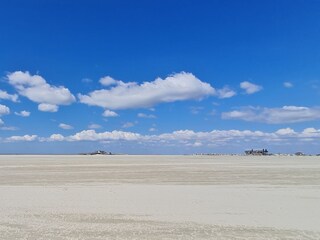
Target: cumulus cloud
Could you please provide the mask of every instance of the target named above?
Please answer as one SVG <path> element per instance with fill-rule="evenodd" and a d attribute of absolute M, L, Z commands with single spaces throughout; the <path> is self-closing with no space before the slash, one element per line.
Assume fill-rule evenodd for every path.
<path fill-rule="evenodd" d="M 112 85 L 119 84 L 121 81 L 113 79 L 113 78 L 109 76 L 106 76 L 104 77 L 99 80 L 100 84 L 105 85 L 103 86 L 108 86 Z"/>
<path fill-rule="evenodd" d="M 23 141 L 35 141 L 37 139 L 37 135 L 25 135 L 23 136 L 13 136 L 6 138 L 6 141 L 10 142 Z"/>
<path fill-rule="evenodd" d="M 208 132 L 196 132 L 192 130 L 183 130 L 175 131 L 171 133 L 166 133 L 158 135 L 144 136 L 148 140 L 160 141 L 179 142 L 187 143 L 191 145 L 195 143 L 208 144 L 221 144 L 234 143 L 236 140 L 241 142 L 246 141 L 255 143 L 256 141 L 263 142 L 277 142 L 281 141 L 285 142 L 292 139 L 301 140 L 312 137 L 315 141 L 320 139 L 320 129 L 316 129 L 312 128 L 306 129 L 301 132 L 295 132 L 293 129 L 287 128 L 284 129 L 280 129 L 274 132 L 268 132 L 245 130 L 215 130 Z"/>
<path fill-rule="evenodd" d="M 311 121 L 318 120 L 320 119 L 320 107 L 313 107 L 289 106 L 284 106 L 280 108 L 264 108 L 256 107 L 258 108 L 249 107 L 238 110 L 227 112 L 222 113 L 222 119 L 235 119 L 253 122 L 262 122 L 272 124 L 291 123 Z"/>
<path fill-rule="evenodd" d="M 285 82 L 284 81 L 283 86 L 287 88 L 292 88 L 293 86 L 294 85 L 290 82 Z"/>
<path fill-rule="evenodd" d="M 216 96 L 217 94 L 218 98 L 224 99 L 225 98 L 230 98 L 236 95 L 236 92 L 229 88 L 230 87 L 225 86 L 224 88 L 220 89 L 219 88 L 216 92 Z"/>
<path fill-rule="evenodd" d="M 284 129 L 280 129 L 275 132 L 277 134 L 283 136 L 291 136 L 296 134 L 296 133 L 293 129 L 289 128 L 282 128 Z"/>
<path fill-rule="evenodd" d="M 262 86 L 257 85 L 247 81 L 245 81 L 240 83 L 240 88 L 241 88 L 246 91 L 244 92 L 247 94 L 252 94 L 258 92 L 262 90 Z"/>
<path fill-rule="evenodd" d="M 146 135 L 140 136 L 139 142 L 145 142 L 149 145 L 152 144 L 156 145 L 161 143 L 161 145 L 176 146 L 182 146 L 186 147 L 190 146 L 195 147 L 217 145 L 235 144 L 237 141 L 242 143 L 245 141 L 255 142 L 259 139 L 264 141 L 271 138 L 276 135 L 273 133 L 266 133 L 259 131 L 252 131 L 246 130 L 242 131 L 238 130 L 216 130 L 205 132 L 198 132 L 191 130 L 185 129 L 187 130 L 180 130 L 169 133 L 165 133 L 157 135 Z"/>
<path fill-rule="evenodd" d="M 102 127 L 101 125 L 97 124 L 91 124 L 87 127 L 90 129 L 98 129 Z"/>
<path fill-rule="evenodd" d="M 20 112 L 15 112 L 15 116 L 16 115 L 23 117 L 29 117 L 31 113 L 27 111 L 24 110 Z"/>
<path fill-rule="evenodd" d="M 152 114 L 149 114 L 139 113 L 136 115 L 140 118 L 147 118 L 152 119 L 156 118 L 156 116 Z"/>
<path fill-rule="evenodd" d="M 137 140 L 141 138 L 141 135 L 137 133 L 127 132 L 121 131 L 117 131 L 97 133 L 95 130 L 85 130 L 80 132 L 66 138 L 67 141 L 96 141 L 115 140 L 126 140 L 130 141 Z"/>
<path fill-rule="evenodd" d="M 10 113 L 10 111 L 9 107 L 8 107 L 4 105 L 0 104 L 0 116 L 1 118 L 1 116 L 6 115 Z M 5 124 L 4 123 L 4 121 L 0 118 L 0 126 L 1 125 Z"/>
<path fill-rule="evenodd" d="M 42 103 L 38 105 L 38 109 L 39 111 L 48 112 L 57 112 L 58 110 L 58 106 L 53 104 Z"/>
<path fill-rule="evenodd" d="M 116 112 L 109 110 L 105 110 L 103 114 L 101 114 L 105 117 L 115 117 L 119 116 Z"/>
<path fill-rule="evenodd" d="M 311 128 L 307 128 L 303 130 L 301 134 L 303 137 L 310 138 L 320 138 L 320 129 Z"/>
<path fill-rule="evenodd" d="M 45 79 L 38 75 L 31 75 L 28 71 L 24 72 L 20 71 L 16 71 L 7 75 L 8 82 L 17 90 L 19 94 L 25 97 L 34 102 L 39 103 L 38 109 L 41 111 L 45 111 L 54 112 L 58 110 L 58 105 L 68 105 L 74 102 L 75 98 L 68 89 L 62 86 L 53 86 L 47 83 Z"/>
<path fill-rule="evenodd" d="M 9 100 L 15 102 L 19 101 L 18 100 L 18 95 L 16 94 L 8 94 L 6 91 L 0 90 L 0 99 Z"/>
<path fill-rule="evenodd" d="M 10 111 L 9 107 L 8 107 L 4 105 L 0 104 L 0 116 L 9 114 L 10 112 Z"/>
<path fill-rule="evenodd" d="M 65 130 L 68 130 L 73 129 L 73 126 L 63 123 L 61 123 L 60 122 L 59 127 Z"/>
<path fill-rule="evenodd" d="M 106 77 L 101 78 L 99 81 L 101 85 L 106 86 L 117 85 L 121 86 L 128 87 L 136 85 L 136 83 L 134 82 L 128 82 L 126 83 L 120 80 L 116 80 L 113 78 L 109 76 L 104 76 Z"/>
<path fill-rule="evenodd" d="M 279 130 L 275 132 L 279 137 L 284 138 L 289 138 L 294 140 L 309 141 L 319 141 L 320 139 L 320 129 L 310 128 L 306 128 L 300 132 L 297 132 L 290 128 L 285 128 L 283 129 L 279 129 Z"/>
<path fill-rule="evenodd" d="M 59 134 L 53 134 L 48 138 L 43 140 L 46 141 L 64 141 L 65 139 L 65 137 L 63 135 Z"/>
<path fill-rule="evenodd" d="M 192 74 L 190 73 L 183 72 L 175 74 L 169 76 L 164 79 L 158 78 L 151 82 L 145 82 L 141 84 L 134 82 L 126 83 L 116 80 L 112 81 L 110 77 L 104 78 L 99 82 L 106 84 L 114 84 L 116 85 L 108 89 L 97 90 L 89 93 L 88 95 L 78 94 L 80 101 L 85 104 L 103 107 L 103 108 L 115 110 L 120 109 L 145 108 L 149 108 L 160 103 L 179 101 L 193 99 L 197 99 L 199 100 L 207 96 L 215 94 L 215 89 L 207 83 L 201 81 Z"/>

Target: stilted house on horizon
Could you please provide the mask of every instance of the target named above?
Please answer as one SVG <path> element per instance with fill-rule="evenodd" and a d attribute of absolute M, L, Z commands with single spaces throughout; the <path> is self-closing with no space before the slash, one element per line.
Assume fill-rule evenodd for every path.
<path fill-rule="evenodd" d="M 267 149 L 257 150 L 252 149 L 250 150 L 246 150 L 245 153 L 247 155 L 259 155 L 257 156 L 265 155 L 269 155 L 268 152 L 268 150 Z"/>

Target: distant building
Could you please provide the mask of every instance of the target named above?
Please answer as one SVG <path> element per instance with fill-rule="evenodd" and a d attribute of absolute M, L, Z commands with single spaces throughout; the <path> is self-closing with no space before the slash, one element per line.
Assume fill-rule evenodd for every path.
<path fill-rule="evenodd" d="M 98 150 L 98 151 L 87 153 L 83 153 L 80 155 L 114 155 L 110 152 L 107 152 L 102 150 Z"/>
<path fill-rule="evenodd" d="M 252 149 L 250 150 L 246 150 L 245 153 L 247 155 L 259 155 L 257 156 L 265 155 L 269 155 L 268 152 L 268 150 L 267 149 L 257 150 Z"/>
<path fill-rule="evenodd" d="M 296 152 L 295 155 L 298 156 L 304 156 L 305 154 L 301 152 Z"/>

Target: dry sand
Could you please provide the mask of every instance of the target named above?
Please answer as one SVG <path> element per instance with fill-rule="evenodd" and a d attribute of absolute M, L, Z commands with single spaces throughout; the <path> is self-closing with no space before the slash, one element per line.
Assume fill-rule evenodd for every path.
<path fill-rule="evenodd" d="M 320 239 L 320 157 L 277 157 L 213 156 L 0 156 L 0 239 L 26 239 L 30 240 L 45 239 L 84 239 L 88 240 L 109 239 L 282 239 Z"/>

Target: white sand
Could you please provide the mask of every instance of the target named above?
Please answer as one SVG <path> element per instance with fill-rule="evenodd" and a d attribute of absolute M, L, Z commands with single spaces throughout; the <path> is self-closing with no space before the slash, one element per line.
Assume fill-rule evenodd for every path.
<path fill-rule="evenodd" d="M 219 156 L 0 156 L 0 239 L 218 239 L 320 239 L 320 157 L 253 157 Z"/>

